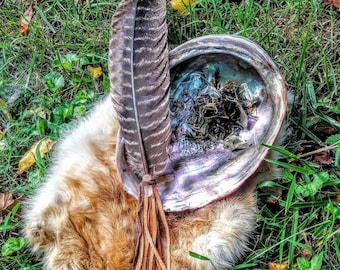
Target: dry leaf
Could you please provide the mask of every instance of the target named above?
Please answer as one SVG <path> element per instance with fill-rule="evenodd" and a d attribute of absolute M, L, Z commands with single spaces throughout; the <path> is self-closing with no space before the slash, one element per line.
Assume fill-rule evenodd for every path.
<path fill-rule="evenodd" d="M 340 204 L 340 193 L 338 196 L 337 194 L 333 200 L 336 204 Z"/>
<path fill-rule="evenodd" d="M 336 133 L 336 130 L 334 128 L 330 127 L 317 127 L 315 130 L 315 131 L 317 134 L 321 134 L 332 135 Z"/>
<path fill-rule="evenodd" d="M 286 261 L 284 262 L 280 264 L 281 263 L 276 263 L 272 262 L 268 263 L 268 269 L 271 270 L 286 270 L 288 266 L 288 261 Z"/>
<path fill-rule="evenodd" d="M 277 202 L 281 199 L 282 195 L 282 188 L 268 188 L 267 191 L 271 192 L 271 194 L 272 196 L 266 198 L 266 203 L 271 204 L 277 204 Z"/>
<path fill-rule="evenodd" d="M 303 256 L 307 258 L 307 259 L 311 259 L 312 255 L 311 251 L 310 251 L 306 249 L 302 249 L 302 252 Z M 312 244 L 307 238 L 307 236 L 305 232 L 302 233 L 305 243 L 306 246 L 312 248 Z"/>
<path fill-rule="evenodd" d="M 0 106 L 1 110 L 5 116 L 6 116 L 8 120 L 12 120 L 12 117 L 8 109 L 7 110 L 7 105 L 5 101 L 1 99 L 0 100 Z"/>
<path fill-rule="evenodd" d="M 340 9 L 340 0 L 333 0 L 333 4 L 336 8 Z"/>
<path fill-rule="evenodd" d="M 0 208 L 1 212 L 0 219 L 0 223 L 2 223 L 3 219 L 3 218 L 6 214 L 5 209 L 7 209 L 8 205 L 10 205 L 12 204 L 14 200 L 13 199 L 12 194 L 5 192 L 7 193 L 0 193 Z"/>
<path fill-rule="evenodd" d="M 302 249 L 301 253 L 299 252 L 295 254 L 294 254 L 292 266 L 295 268 L 296 267 L 298 267 L 297 259 L 300 258 L 310 259 L 312 257 L 312 253 L 308 250 L 306 249 Z M 280 264 L 281 263 L 276 263 L 272 262 L 268 263 L 268 266 L 269 270 L 287 270 L 289 261 L 287 260 L 285 260 L 285 261 Z M 312 248 L 312 244 L 311 243 L 307 238 L 307 237 L 306 233 L 302 233 L 303 236 L 305 241 L 305 245 Z M 299 255 L 302 253 L 303 257 Z"/>
<path fill-rule="evenodd" d="M 7 192 L 3 193 L 0 193 L 0 208 L 1 210 L 6 209 L 8 205 L 9 205 L 14 201 L 13 198 L 12 194 Z"/>
<path fill-rule="evenodd" d="M 15 199 L 13 199 L 13 197 L 11 193 L 6 192 L 4 193 L 0 193 L 0 223 L 2 223 L 3 219 L 14 207 L 18 203 L 22 201 L 27 197 L 26 195 L 22 195 L 19 197 Z"/>
<path fill-rule="evenodd" d="M 87 2 L 87 0 L 74 0 L 74 4 L 77 5 L 85 5 Z"/>
<path fill-rule="evenodd" d="M 314 155 L 314 159 L 313 160 L 320 163 L 320 164 L 327 165 L 332 164 L 333 162 L 333 161 L 330 156 L 328 151 L 323 151 Z"/>
<path fill-rule="evenodd" d="M 42 159 L 46 153 L 50 151 L 55 143 L 54 141 L 49 138 L 45 138 L 33 144 L 33 145 L 24 155 L 19 162 L 19 170 L 17 174 L 21 174 L 24 171 L 29 169 L 36 161 L 37 156 L 36 155 L 38 150 Z"/>
<path fill-rule="evenodd" d="M 324 0 L 324 3 L 327 4 L 333 4 L 335 7 L 340 9 L 340 0 Z"/>
<path fill-rule="evenodd" d="M 303 249 L 302 252 L 302 254 L 304 257 L 309 259 L 312 258 L 312 254 L 309 250 L 305 249 Z"/>
<path fill-rule="evenodd" d="M 100 66 L 98 67 L 93 67 L 89 65 L 88 64 L 87 68 L 91 75 L 96 79 L 97 79 L 101 76 L 102 72 L 102 68 Z"/>
<path fill-rule="evenodd" d="M 171 0 L 170 3 L 173 9 L 177 11 L 180 14 L 186 9 L 184 8 L 190 5 L 193 6 L 193 5 L 196 0 Z"/>
<path fill-rule="evenodd" d="M 24 36 L 28 36 L 29 30 L 29 24 L 34 14 L 34 7 L 35 3 L 31 3 L 31 4 L 25 12 L 24 11 L 23 18 L 20 19 L 19 28 L 20 34 Z"/>

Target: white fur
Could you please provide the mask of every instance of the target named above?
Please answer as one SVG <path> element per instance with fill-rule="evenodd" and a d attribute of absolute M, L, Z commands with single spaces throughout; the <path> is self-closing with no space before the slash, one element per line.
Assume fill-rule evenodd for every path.
<path fill-rule="evenodd" d="M 35 196 L 28 203 L 24 217 L 26 238 L 33 242 L 33 249 L 37 250 L 43 248 L 45 252 L 45 269 L 53 269 L 54 258 L 60 250 L 53 242 L 48 246 L 44 246 L 37 240 L 37 236 L 41 232 L 41 228 L 48 229 L 57 234 L 60 224 L 68 224 L 68 208 L 72 199 L 71 193 L 65 183 L 66 176 L 71 173 L 81 179 L 87 179 L 81 183 L 92 189 L 96 188 L 96 179 L 86 178 L 86 172 L 88 168 L 95 166 L 97 170 L 101 171 L 109 177 L 109 169 L 103 165 L 98 163 L 93 152 L 93 147 L 99 150 L 101 145 L 112 143 L 112 130 L 118 130 L 118 124 L 116 120 L 116 115 L 111 102 L 110 97 L 106 97 L 95 106 L 90 114 L 79 122 L 71 131 L 63 136 L 54 152 L 54 159 L 43 184 L 37 191 Z M 224 269 L 233 265 L 247 252 L 248 240 L 254 230 L 255 222 L 255 206 L 253 189 L 249 188 L 247 191 L 217 202 L 197 211 L 192 219 L 201 219 L 204 224 L 203 229 L 197 229 L 196 237 L 189 236 L 190 232 L 180 230 L 186 228 L 180 224 L 187 221 L 179 219 L 173 225 L 174 230 L 178 229 L 180 233 L 176 241 L 180 244 L 172 251 L 173 257 L 187 258 L 194 267 L 191 269 Z M 280 177 L 280 170 L 264 162 L 260 168 L 261 173 L 256 174 L 254 182 L 258 180 L 274 179 Z M 57 269 L 85 269 L 81 265 L 72 262 L 72 257 L 68 261 L 66 256 L 65 266 Z M 46 208 L 57 205 L 55 215 L 52 220 L 43 216 Z M 210 258 L 211 262 L 190 258 L 188 254 L 189 250 Z M 90 206 L 88 199 L 80 195 L 77 199 L 77 205 L 85 209 Z M 112 153 L 112 164 L 115 164 L 115 153 Z M 172 269 L 183 269 L 179 264 Z M 185 239 L 180 238 L 186 233 Z M 187 242 L 181 245 L 181 241 Z M 121 224 L 127 226 L 130 224 Z"/>
<path fill-rule="evenodd" d="M 74 175 L 82 176 L 86 171 L 88 167 L 97 163 L 91 149 L 90 144 L 101 144 L 108 141 L 107 139 L 111 134 L 113 126 L 117 124 L 114 110 L 109 97 L 105 97 L 102 101 L 98 102 L 89 115 L 78 122 L 76 126 L 63 136 L 57 144 L 57 146 L 54 150 L 54 159 L 45 178 L 45 182 L 38 188 L 34 197 L 27 203 L 24 218 L 26 225 L 26 232 L 30 231 L 29 227 L 34 228 L 45 227 L 44 223 L 49 221 L 42 219 L 42 214 L 47 207 L 57 205 L 66 205 L 71 198 L 68 190 L 65 186 L 64 179 L 71 170 Z M 54 222 L 48 224 L 57 230 L 59 224 L 65 220 L 57 218 L 68 217 L 64 212 L 68 209 L 60 207 L 60 215 L 55 216 Z M 85 197 L 83 203 L 86 208 L 87 202 Z M 56 202 L 60 200 L 65 203 L 62 204 Z M 113 152 L 112 158 L 113 162 L 115 157 Z M 102 166 L 101 170 L 108 170 Z M 90 188 L 96 188 L 95 184 Z"/>

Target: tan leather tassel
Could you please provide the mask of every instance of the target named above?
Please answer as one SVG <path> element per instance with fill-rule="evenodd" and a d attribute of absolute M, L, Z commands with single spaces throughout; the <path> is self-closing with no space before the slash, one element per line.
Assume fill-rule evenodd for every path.
<path fill-rule="evenodd" d="M 146 175 L 140 185 L 140 197 L 137 218 L 137 226 L 138 238 L 134 261 L 134 269 L 139 270 L 170 270 L 170 234 L 166 218 L 156 184 L 156 181 L 151 176 Z M 162 225 L 164 229 L 166 242 L 165 241 L 166 246 L 163 247 L 160 235 L 161 227 Z"/>

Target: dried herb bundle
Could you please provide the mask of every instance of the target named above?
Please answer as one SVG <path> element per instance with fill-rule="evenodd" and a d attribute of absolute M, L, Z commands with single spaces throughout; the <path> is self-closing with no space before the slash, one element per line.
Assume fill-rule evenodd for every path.
<path fill-rule="evenodd" d="M 188 155 L 195 153 L 202 153 L 214 148 L 220 144 L 232 151 L 248 147 L 248 143 L 238 138 L 239 132 L 249 126 L 249 118 L 256 119 L 256 100 L 253 100 L 246 83 L 238 84 L 231 80 L 228 80 L 223 83 L 215 79 L 208 82 L 203 73 L 197 72 L 193 72 L 186 75 L 184 79 L 179 80 L 172 84 L 172 93 L 170 105 L 172 120 L 173 141 L 179 141 L 181 150 Z"/>

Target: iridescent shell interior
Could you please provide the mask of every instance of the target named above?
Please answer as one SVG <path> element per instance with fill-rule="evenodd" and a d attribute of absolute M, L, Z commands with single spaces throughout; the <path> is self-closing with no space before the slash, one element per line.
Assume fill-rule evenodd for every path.
<path fill-rule="evenodd" d="M 158 188 L 165 211 L 182 211 L 199 208 L 215 201 L 226 197 L 234 192 L 252 176 L 268 153 L 268 149 L 261 144 L 274 144 L 284 119 L 286 110 L 286 93 L 284 83 L 274 63 L 265 51 L 255 43 L 242 37 L 227 35 L 213 35 L 194 39 L 176 48 L 170 52 L 171 81 L 170 88 L 170 100 L 169 104 L 171 113 L 172 139 L 171 146 L 169 150 L 169 172 L 166 176 L 164 181 L 159 182 Z M 129 193 L 135 193 L 136 185 L 124 183 Z"/>
<path fill-rule="evenodd" d="M 221 151 L 225 158 L 224 163 L 232 160 L 243 152 L 262 141 L 264 136 L 267 132 L 270 122 L 261 120 L 268 118 L 273 114 L 273 102 L 268 96 L 263 81 L 254 68 L 243 61 L 231 55 L 223 54 L 210 54 L 195 57 L 172 69 L 172 76 L 170 88 L 170 101 L 171 121 L 173 137 L 171 159 L 173 163 L 177 160 L 182 161 L 198 156 Z"/>
<path fill-rule="evenodd" d="M 170 99 L 171 122 L 173 131 L 172 146 L 170 158 L 174 172 L 166 177 L 170 180 L 159 184 L 159 189 L 165 211 L 180 211 L 198 208 L 229 195 L 236 191 L 256 170 L 267 154 L 268 149 L 261 144 L 273 144 L 280 130 L 286 112 L 286 95 L 284 83 L 275 65 L 266 52 L 256 44 L 242 37 L 225 35 L 215 35 L 202 37 L 188 42 L 173 50 L 170 54 L 171 76 Z"/>

